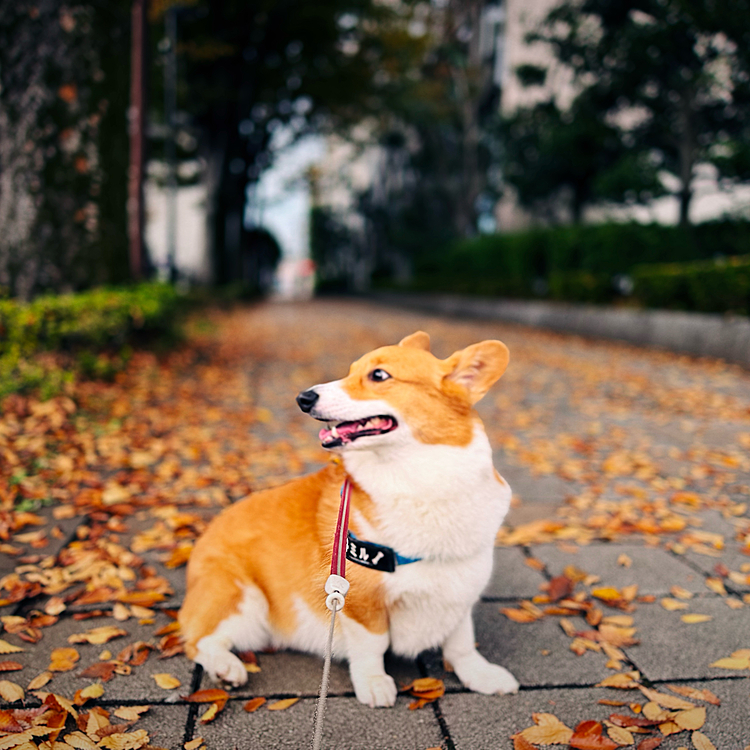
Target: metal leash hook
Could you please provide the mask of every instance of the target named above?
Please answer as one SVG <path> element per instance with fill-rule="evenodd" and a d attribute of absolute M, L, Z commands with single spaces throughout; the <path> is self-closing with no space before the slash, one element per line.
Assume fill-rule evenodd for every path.
<path fill-rule="evenodd" d="M 336 613 L 344 608 L 345 598 L 351 586 L 345 577 L 346 553 L 346 541 L 348 530 L 349 504 L 351 497 L 351 484 L 347 476 L 341 490 L 341 501 L 334 538 L 331 567 L 331 572 L 325 584 L 326 600 L 326 606 L 331 612 L 331 620 L 325 652 L 324 666 L 319 699 L 316 707 L 314 735 L 312 745 L 313 750 L 320 750 L 322 738 L 322 731 L 329 681 Z"/>

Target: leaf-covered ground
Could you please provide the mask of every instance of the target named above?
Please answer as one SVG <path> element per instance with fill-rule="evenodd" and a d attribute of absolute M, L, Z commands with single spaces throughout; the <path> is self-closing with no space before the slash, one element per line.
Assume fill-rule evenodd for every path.
<path fill-rule="evenodd" d="M 658 547 L 693 566 L 707 591 L 729 611 L 750 609 L 750 373 L 724 364 L 488 322 L 452 321 L 351 302 L 320 302 L 301 305 L 264 305 L 201 313 L 190 322 L 186 346 L 164 357 L 139 351 L 114 383 L 80 382 L 66 396 L 43 402 L 11 395 L 3 401 L 0 419 L 0 659 L 0 749 L 138 748 L 165 742 L 149 725 L 149 700 L 159 704 L 167 693 L 189 706 L 204 703 L 195 718 L 199 725 L 219 721 L 228 697 L 221 691 L 200 694 L 183 655 L 174 616 L 184 589 L 184 567 L 194 541 L 215 511 L 256 489 L 314 469 L 327 459 L 316 440 L 317 427 L 297 409 L 293 396 L 310 385 L 343 376 L 353 358 L 419 329 L 428 330 L 439 357 L 484 338 L 500 338 L 510 347 L 512 364 L 479 408 L 496 452 L 496 464 L 517 492 L 514 507 L 497 543 L 522 550 L 526 566 L 544 573 L 547 582 L 536 596 L 504 603 L 497 614 L 523 626 L 549 619 L 559 623 L 574 654 L 599 653 L 607 657 L 603 685 L 623 690 L 623 699 L 602 724 L 582 705 L 578 725 L 568 727 L 543 704 L 518 727 L 507 747 L 539 747 L 552 742 L 575 748 L 718 748 L 702 730 L 706 712 L 717 711 L 713 695 L 655 689 L 635 671 L 628 655 L 641 639 L 638 616 L 646 608 L 660 607 L 686 625 L 722 628 L 722 618 L 700 606 L 701 594 L 675 583 L 668 596 L 648 595 L 637 576 L 625 586 L 601 580 L 601 570 L 570 563 L 557 573 L 534 550 L 554 549 L 569 556 L 603 541 Z M 750 677 L 748 641 L 720 656 L 713 671 Z M 441 698 L 443 682 L 411 689 L 417 707 Z M 128 684 L 146 674 L 149 699 L 133 706 Z M 256 697 L 245 705 L 246 712 L 293 709 L 295 701 L 265 704 Z M 627 572 L 633 559 L 622 551 L 615 565 Z M 260 670 L 256 656 L 246 654 L 248 672 Z"/>

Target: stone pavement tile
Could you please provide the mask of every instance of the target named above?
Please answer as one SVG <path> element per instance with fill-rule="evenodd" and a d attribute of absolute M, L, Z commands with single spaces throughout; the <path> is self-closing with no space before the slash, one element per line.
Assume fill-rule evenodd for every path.
<path fill-rule="evenodd" d="M 530 623 L 514 623 L 499 612 L 500 605 L 493 603 L 480 603 L 474 609 L 475 637 L 479 650 L 489 661 L 499 664 L 511 671 L 522 686 L 594 685 L 609 673 L 605 666 L 607 659 L 603 654 L 589 652 L 579 657 L 569 649 L 570 639 L 563 633 L 556 618 L 546 618 Z M 430 675 L 444 679 L 448 688 L 458 688 L 460 684 L 454 674 L 445 672 L 439 653 L 432 651 L 421 656 Z M 582 630 L 589 628 L 581 618 L 568 618 Z"/>
<path fill-rule="evenodd" d="M 70 617 L 62 617 L 55 625 L 43 629 L 43 638 L 36 644 L 25 643 L 16 636 L 4 634 L 6 640 L 23 647 L 25 651 L 6 657 L 24 665 L 24 670 L 11 673 L 13 680 L 24 687 L 35 677 L 49 667 L 51 652 L 57 648 L 75 648 L 81 657 L 72 671 L 54 673 L 53 679 L 43 688 L 70 697 L 79 689 L 97 681 L 79 677 L 80 672 L 99 661 L 99 654 L 108 649 L 114 657 L 129 644 L 141 640 L 156 644 L 160 638 L 153 635 L 154 631 L 172 620 L 165 615 L 157 614 L 154 625 L 142 626 L 133 618 L 124 622 L 119 622 L 110 617 L 100 617 L 77 621 Z M 162 660 L 158 658 L 158 651 L 152 651 L 142 665 L 133 667 L 131 675 L 115 675 L 112 680 L 104 684 L 106 701 L 134 700 L 147 702 L 177 701 L 180 694 L 185 695 L 191 691 L 191 683 L 194 666 L 187 658 L 181 655 Z M 93 628 L 104 626 L 117 626 L 127 631 L 130 635 L 117 638 L 104 645 L 98 645 L 85 643 L 72 644 L 67 641 L 70 635 L 83 633 Z M 159 688 L 151 675 L 158 673 L 169 673 L 181 681 L 181 687 L 169 691 Z"/>
<path fill-rule="evenodd" d="M 281 695 L 317 696 L 319 692 L 323 668 L 323 659 L 317 656 L 291 651 L 281 651 L 274 653 L 257 653 L 260 669 L 259 673 L 249 674 L 248 683 L 231 691 L 232 698 Z M 408 684 L 420 675 L 415 662 L 396 658 L 389 654 L 386 658 L 386 670 L 394 679 L 399 687 Z M 347 663 L 334 661 L 331 666 L 329 691 L 331 695 L 349 695 L 354 692 L 349 676 Z M 204 673 L 201 688 L 216 687 L 215 683 Z"/>
<path fill-rule="evenodd" d="M 446 695 L 440 702 L 440 708 L 456 750 L 511 750 L 513 742 L 510 738 L 513 734 L 533 725 L 532 713 L 552 713 L 573 730 L 581 721 L 594 720 L 602 722 L 613 713 L 631 714 L 627 706 L 615 707 L 597 704 L 600 699 L 642 703 L 646 700 L 634 691 L 610 690 L 602 688 L 571 688 L 561 689 L 523 691 L 511 696 L 486 696 L 467 693 Z M 715 681 L 703 683 L 689 683 L 696 688 L 707 687 L 723 699 L 720 707 L 707 705 L 707 720 L 702 730 L 719 750 L 742 750 L 750 740 L 750 685 L 740 681 Z M 692 747 L 690 732 L 681 732 L 664 739 L 658 750 L 676 750 L 681 747 Z"/>
<path fill-rule="evenodd" d="M 598 585 L 621 587 L 632 584 L 639 584 L 638 594 L 669 594 L 670 586 L 679 585 L 694 593 L 702 593 L 706 591 L 702 576 L 678 557 L 662 549 L 635 544 L 606 543 L 581 546 L 578 552 L 573 554 L 560 549 L 555 545 L 539 545 L 531 548 L 532 555 L 543 561 L 551 575 L 560 575 L 567 565 L 573 565 L 587 573 L 601 576 Z M 629 568 L 619 564 L 617 560 L 623 553 L 633 561 Z"/>
<path fill-rule="evenodd" d="M 727 550 L 719 557 L 712 557 L 696 553 L 689 549 L 681 556 L 689 563 L 709 576 L 716 577 L 715 565 L 720 564 L 725 566 L 731 571 L 744 577 L 744 581 L 738 577 L 734 580 L 724 579 L 726 588 L 743 594 L 750 591 L 750 570 L 741 573 L 741 566 L 750 565 L 750 557 L 733 550 Z"/>
<path fill-rule="evenodd" d="M 190 708 L 186 705 L 152 705 L 149 711 L 143 714 L 139 720 L 132 726 L 132 731 L 143 729 L 149 733 L 150 740 L 149 745 L 155 748 L 164 748 L 168 750 L 182 750 Z M 110 711 L 118 706 L 115 704 L 104 706 Z M 134 694 L 131 699 L 140 700 L 140 695 Z M 118 721 L 117 717 L 111 717 L 112 724 Z M 147 700 L 141 705 L 147 705 Z"/>
<path fill-rule="evenodd" d="M 327 702 L 322 745 L 328 750 L 426 750 L 430 748 L 444 748 L 441 730 L 430 706 L 414 711 L 408 709 L 410 699 L 401 695 L 393 708 L 373 709 L 362 705 L 353 698 L 332 698 Z M 308 698 L 282 711 L 269 711 L 265 705 L 250 715 L 244 711 L 242 701 L 231 701 L 213 723 L 202 726 L 197 723 L 194 734 L 204 738 L 210 750 L 270 750 L 299 750 L 310 746 L 314 729 L 315 699 Z"/>
<path fill-rule="evenodd" d="M 512 464 L 502 451 L 495 451 L 493 455 L 493 462 L 500 473 L 509 484 L 514 496 L 521 498 L 522 503 L 542 503 L 548 506 L 548 514 L 552 513 L 555 507 L 560 504 L 567 495 L 573 494 L 578 486 L 568 481 L 554 475 L 542 476 L 532 476 L 528 468 Z"/>
<path fill-rule="evenodd" d="M 542 574 L 525 564 L 525 556 L 520 548 L 495 548 L 494 553 L 494 560 L 493 573 L 490 583 L 483 593 L 484 598 L 514 599 L 523 598 L 529 598 L 539 593 L 539 586 L 546 581 Z"/>
<path fill-rule="evenodd" d="M 706 595 L 688 601 L 689 610 L 670 612 L 665 610 L 659 604 L 639 605 L 634 615 L 640 645 L 625 649 L 629 658 L 647 679 L 654 681 L 688 679 L 720 678 L 734 675 L 750 678 L 748 670 L 734 671 L 711 667 L 710 664 L 741 648 L 750 648 L 750 618 L 747 607 L 737 610 L 730 609 L 722 597 Z M 690 624 L 682 622 L 681 616 L 687 613 L 697 613 L 710 615 L 714 618 L 707 622 Z"/>

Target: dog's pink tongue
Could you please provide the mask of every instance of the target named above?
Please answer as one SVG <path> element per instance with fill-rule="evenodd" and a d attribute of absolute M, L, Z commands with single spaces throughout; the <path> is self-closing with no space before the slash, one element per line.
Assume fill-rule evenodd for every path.
<path fill-rule="evenodd" d="M 358 423 L 354 422 L 345 422 L 336 426 L 336 434 L 334 435 L 332 428 L 322 428 L 319 433 L 319 438 L 321 442 L 326 442 L 326 441 L 338 438 L 344 443 L 351 442 L 350 436 L 358 431 Z"/>

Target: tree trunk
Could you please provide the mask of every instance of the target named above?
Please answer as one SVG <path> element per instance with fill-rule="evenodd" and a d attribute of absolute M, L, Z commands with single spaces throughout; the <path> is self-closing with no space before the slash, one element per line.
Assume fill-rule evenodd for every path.
<path fill-rule="evenodd" d="M 682 227 L 690 224 L 689 213 L 690 205 L 693 194 L 692 187 L 693 173 L 696 155 L 696 138 L 693 130 L 692 113 L 692 92 L 688 91 L 682 97 L 680 102 L 679 121 L 680 125 L 678 149 L 679 161 L 679 176 L 681 183 L 681 189 L 679 193 L 680 207 L 679 222 Z"/>

